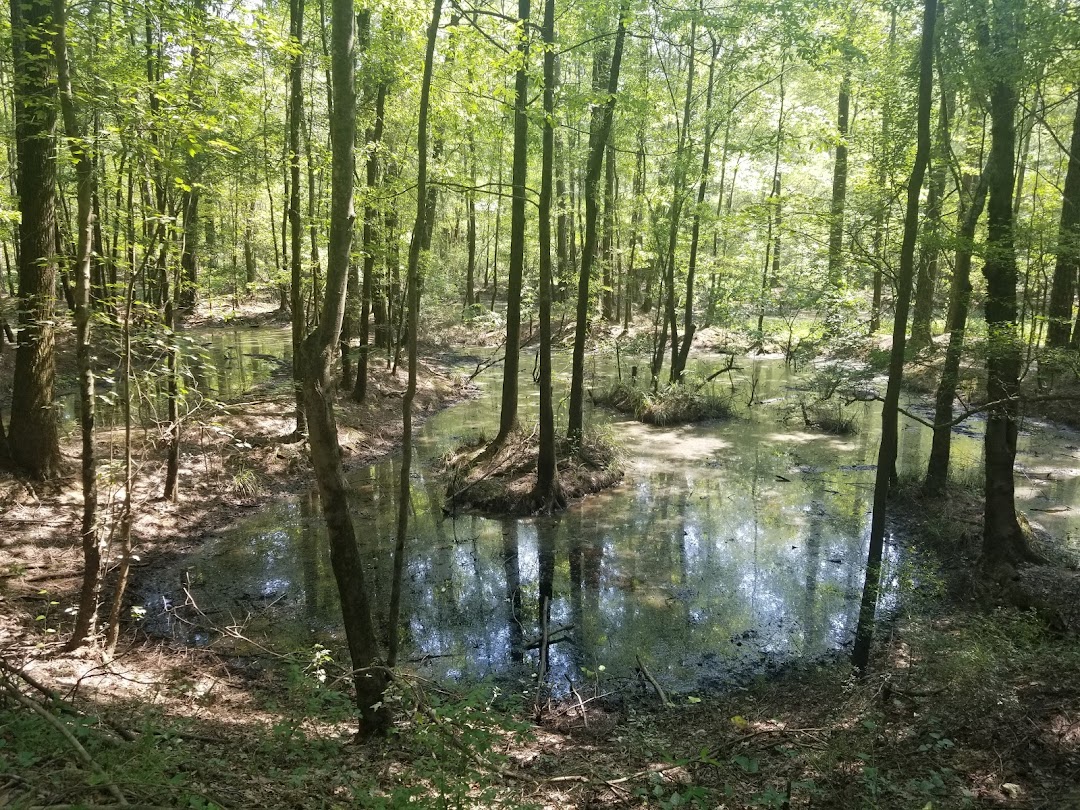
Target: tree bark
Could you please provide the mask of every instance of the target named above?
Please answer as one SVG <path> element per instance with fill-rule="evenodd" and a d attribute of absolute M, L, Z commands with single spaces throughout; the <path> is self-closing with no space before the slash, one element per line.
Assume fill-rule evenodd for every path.
<path fill-rule="evenodd" d="M 54 135 L 56 124 L 56 92 L 52 54 L 52 21 L 51 0 L 27 0 L 10 4 L 13 59 L 13 84 L 17 170 L 16 188 L 19 199 L 19 329 L 12 389 L 12 411 L 8 441 L 12 463 L 36 479 L 54 478 L 60 471 L 59 436 L 53 402 L 55 372 L 53 316 L 57 267 L 54 249 L 56 164 Z"/>
<path fill-rule="evenodd" d="M 518 57 L 520 61 L 515 80 L 514 133 L 512 168 L 512 193 L 510 251 L 507 286 L 506 334 L 499 430 L 492 447 L 501 447 L 517 424 L 518 402 L 518 379 L 521 330 L 520 326 L 522 281 L 525 247 L 525 213 L 528 158 L 528 120 L 527 113 L 529 33 L 530 0 L 518 0 Z"/>
<path fill-rule="evenodd" d="M 408 301 L 407 327 L 408 357 L 408 381 L 402 404 L 403 422 L 403 451 L 400 477 L 392 591 L 388 623 L 389 648 L 388 664 L 395 667 L 397 658 L 401 594 L 403 586 L 405 542 L 407 531 L 411 489 L 410 477 L 412 450 L 412 407 L 417 385 L 417 337 L 421 296 L 421 252 L 428 243 L 427 229 L 432 225 L 428 218 L 433 214 L 432 198 L 428 193 L 428 132 L 431 82 L 442 0 L 434 0 L 431 23 L 428 30 L 418 118 L 417 152 L 418 156 L 417 195 L 417 211 L 410 244 L 407 273 Z"/>
<path fill-rule="evenodd" d="M 555 0 L 547 0 L 545 4 L 542 32 L 544 47 L 544 79 L 541 183 L 539 199 L 539 252 L 540 388 L 540 412 L 537 478 L 533 496 L 534 504 L 545 512 L 565 505 L 557 474 L 554 408 L 552 385 L 552 348 L 551 317 L 553 276 L 551 234 L 554 139 L 555 55 Z"/>
<path fill-rule="evenodd" d="M 987 179 L 985 170 L 979 179 L 967 209 L 962 209 L 955 260 L 947 328 L 949 335 L 949 343 L 943 364 L 935 401 L 934 430 L 924 489 L 927 494 L 935 496 L 944 495 L 950 464 L 952 428 L 948 424 L 953 419 L 953 405 L 959 380 L 959 368 L 964 346 L 966 325 L 970 302 L 971 288 L 970 275 L 977 223 L 985 206 Z M 974 178 L 969 175 L 964 178 L 968 187 Z"/>
<path fill-rule="evenodd" d="M 894 472 L 898 443 L 898 411 L 903 372 L 907 326 L 915 269 L 915 249 L 919 226 L 919 198 L 931 150 L 930 124 L 933 90 L 933 65 L 937 0 L 924 0 L 919 65 L 919 86 L 917 108 L 917 146 L 915 159 L 908 184 L 903 236 L 897 282 L 898 289 L 887 386 L 882 411 L 882 428 L 875 482 L 871 528 L 864 587 L 852 659 L 853 667 L 864 673 L 868 665 L 879 588 L 889 490 Z"/>
<path fill-rule="evenodd" d="M 300 207 L 300 165 L 301 133 L 303 113 L 303 34 L 304 0 L 290 0 L 290 37 L 294 49 L 289 63 L 288 144 L 289 184 L 288 209 L 290 257 L 290 299 L 295 409 L 294 438 L 303 438 L 307 433 L 307 423 L 304 407 L 302 356 L 302 345 L 307 332 L 303 295 L 302 226 Z"/>
<path fill-rule="evenodd" d="M 1047 347 L 1053 349 L 1063 349 L 1069 346 L 1076 281 L 1080 268 L 1080 96 L 1078 98 L 1071 139 L 1068 164 L 1062 195 L 1062 207 L 1059 226 L 1056 264 L 1052 280 L 1048 312 Z"/>
<path fill-rule="evenodd" d="M 79 385 L 81 448 L 81 478 L 83 505 L 80 533 L 83 556 L 83 577 L 75 623 L 67 649 L 75 649 L 90 642 L 96 632 L 102 563 L 97 520 L 98 500 L 94 446 L 95 430 L 95 384 L 91 353 L 91 266 L 94 219 L 93 215 L 95 154 L 92 143 L 79 123 L 75 97 L 72 87 L 70 57 L 66 34 L 67 13 L 65 0 L 52 0 L 54 33 L 53 47 L 57 64 L 57 78 L 64 131 L 75 167 L 77 186 L 76 254 L 74 258 L 76 350 Z"/>
<path fill-rule="evenodd" d="M 1019 43 L 1023 0 L 993 0 L 990 49 L 985 56 L 993 61 L 990 94 L 991 142 L 988 160 L 987 244 L 983 272 L 987 286 L 985 311 L 988 333 L 987 360 L 987 401 L 1000 403 L 988 409 L 985 436 L 985 492 L 983 560 L 987 572 L 1034 559 L 1016 516 L 1014 492 L 1014 466 L 1019 415 L 1018 396 L 1021 352 L 1017 323 L 1017 289 L 1018 273 L 1014 240 L 1013 190 L 1015 181 L 1016 141 L 1015 114 L 1019 102 L 1015 83 L 1024 67 Z"/>
<path fill-rule="evenodd" d="M 309 444 L 330 546 L 330 557 L 341 605 L 360 719 L 359 736 L 367 736 L 385 730 L 389 721 L 388 711 L 380 705 L 388 676 L 381 666 L 362 558 L 359 552 L 344 479 L 334 408 L 333 362 L 344 313 L 354 216 L 352 200 L 356 119 L 354 8 L 352 0 L 332 0 L 332 61 L 333 109 L 330 121 L 332 155 L 330 232 L 323 311 L 318 328 L 305 339 L 302 349 L 304 402 L 310 435 Z"/>
<path fill-rule="evenodd" d="M 581 256 L 576 314 L 576 327 L 572 363 L 571 390 L 569 399 L 567 437 L 571 444 L 579 443 L 583 434 L 584 404 L 584 364 L 588 326 L 590 277 L 597 244 L 597 192 L 607 143 L 611 130 L 625 35 L 626 5 L 622 4 L 619 11 L 619 21 L 610 64 L 606 101 L 600 108 L 600 114 L 593 120 L 590 135 L 590 146 L 585 179 L 585 243 Z"/>

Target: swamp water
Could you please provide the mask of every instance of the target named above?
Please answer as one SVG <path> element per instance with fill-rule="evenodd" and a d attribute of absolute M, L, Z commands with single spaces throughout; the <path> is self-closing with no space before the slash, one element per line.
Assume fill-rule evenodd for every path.
<path fill-rule="evenodd" d="M 431 461 L 465 439 L 497 431 L 501 367 L 480 375 L 481 395 L 430 417 L 417 436 L 404 576 L 401 658 L 436 680 L 474 681 L 491 676 L 513 683 L 528 684 L 535 669 L 544 598 L 550 603 L 550 676 L 555 689 L 599 677 L 608 682 L 632 676 L 638 655 L 665 688 L 684 693 L 728 686 L 799 660 L 813 660 L 851 645 L 858 616 L 880 421 L 879 403 L 848 405 L 860 432 L 842 438 L 803 428 L 796 405 L 808 376 L 790 374 L 781 360 L 742 358 L 730 381 L 741 415 L 728 421 L 657 428 L 596 411 L 591 419 L 611 432 L 624 449 L 625 480 L 617 487 L 575 503 L 562 515 L 514 520 L 443 514 L 443 486 L 430 471 Z M 341 617 L 316 493 L 282 499 L 238 519 L 170 569 L 153 573 L 139 588 L 148 630 L 196 645 L 217 643 L 224 627 L 279 650 L 343 649 Z M 1080 514 L 1080 434 L 1031 424 L 1021 437 L 1017 481 L 1018 503 L 1033 520 L 1075 547 Z M 350 475 L 358 541 L 367 559 L 367 583 L 382 627 L 389 598 L 400 456 L 386 459 Z M 929 429 L 903 419 L 898 463 L 903 473 L 922 474 L 930 443 Z M 981 423 L 971 421 L 955 436 L 953 469 L 976 476 L 982 461 Z M 887 537 L 882 608 L 895 604 L 910 578 L 892 537 Z M 523 357 L 522 424 L 536 423 L 530 356 Z M 755 396 L 770 403 L 746 409 L 751 373 L 757 377 Z M 612 368 L 592 368 L 591 387 L 601 388 Z M 701 370 L 719 367 L 722 358 L 699 358 Z M 566 377 L 570 360 L 560 356 L 555 371 Z M 565 423 L 565 400 L 557 418 Z M 730 388 L 725 375 L 715 385 Z"/>

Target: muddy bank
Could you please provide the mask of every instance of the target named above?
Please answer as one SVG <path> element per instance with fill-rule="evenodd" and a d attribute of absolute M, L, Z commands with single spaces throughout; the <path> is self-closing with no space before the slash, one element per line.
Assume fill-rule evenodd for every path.
<path fill-rule="evenodd" d="M 152 567 L 163 565 L 177 554 L 197 547 L 203 538 L 287 495 L 311 489 L 313 480 L 306 443 L 290 440 L 294 425 L 293 390 L 288 365 L 278 359 L 269 365 L 264 381 L 223 402 L 204 402 L 184 419 L 181 442 L 180 498 L 175 504 L 162 500 L 166 457 L 161 426 L 153 421 L 138 426 L 134 432 L 136 474 L 133 536 L 139 558 L 132 576 L 137 580 Z M 46 607 L 54 638 L 62 638 L 72 617 L 66 611 L 73 604 L 81 577 L 82 556 L 79 541 L 82 497 L 78 474 L 80 435 L 69 426 L 61 450 L 70 473 L 52 482 L 28 482 L 8 472 L 0 472 L 0 621 L 0 642 L 11 642 L 36 629 L 33 617 Z M 339 391 L 336 411 L 345 469 L 362 468 L 399 447 L 401 433 L 401 397 L 406 380 L 373 363 L 368 401 L 361 406 Z M 444 359 L 420 362 L 420 376 L 413 420 L 418 425 L 435 412 L 472 395 L 472 390 Z M 121 499 L 123 430 L 114 426 L 99 430 L 96 439 L 102 519 L 107 542 L 111 537 Z"/>

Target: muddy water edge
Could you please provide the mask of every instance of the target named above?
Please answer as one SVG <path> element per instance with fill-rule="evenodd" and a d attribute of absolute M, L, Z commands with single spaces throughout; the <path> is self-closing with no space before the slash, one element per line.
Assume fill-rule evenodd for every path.
<path fill-rule="evenodd" d="M 813 368 L 793 374 L 776 358 L 742 358 L 740 369 L 712 383 L 734 397 L 738 417 L 690 426 L 655 427 L 596 410 L 591 423 L 611 433 L 624 449 L 625 479 L 618 487 L 575 503 L 563 514 L 521 520 L 444 513 L 443 485 L 431 471 L 432 460 L 461 442 L 497 430 L 500 368 L 480 374 L 481 395 L 433 416 L 419 433 L 414 454 L 401 632 L 401 657 L 427 678 L 461 683 L 493 678 L 512 690 L 532 685 L 543 623 L 551 635 L 549 677 L 554 689 L 596 679 L 615 686 L 632 678 L 639 657 L 667 690 L 688 694 L 723 689 L 789 665 L 820 660 L 850 645 L 858 616 L 880 416 L 875 401 L 846 406 L 858 432 L 840 437 L 804 427 L 800 404 L 811 398 Z M 147 569 L 135 591 L 148 633 L 245 656 L 256 648 L 234 634 L 281 651 L 341 650 L 344 640 L 317 494 L 283 497 L 214 534 L 198 550 L 162 569 Z M 1021 437 L 1017 474 L 1018 505 L 1052 534 L 1077 548 L 1080 529 L 1080 434 L 1047 425 L 1028 424 Z M 350 479 L 358 540 L 366 554 L 374 604 L 385 610 L 390 590 L 400 454 L 352 472 Z M 888 613 L 920 579 L 896 536 L 888 536 L 881 611 Z M 224 345 L 203 373 L 236 390 L 221 369 L 258 360 L 272 366 L 277 349 Z M 982 457 L 981 424 L 973 420 L 956 431 L 953 456 L 956 474 L 977 476 Z M 898 461 L 902 473 L 921 474 L 929 450 L 930 430 L 905 419 Z M 536 419 L 531 356 L 522 360 L 523 425 Z M 595 360 L 589 385 L 597 390 L 620 372 L 613 363 Z M 704 373 L 725 361 L 707 355 L 697 360 Z M 558 357 L 554 371 L 565 380 L 570 358 Z"/>

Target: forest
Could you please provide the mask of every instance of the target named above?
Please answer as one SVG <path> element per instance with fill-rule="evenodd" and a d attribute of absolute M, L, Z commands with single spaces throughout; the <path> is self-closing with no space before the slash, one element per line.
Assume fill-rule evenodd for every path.
<path fill-rule="evenodd" d="M 237 0 L 11 0 L 0 35 L 0 593 L 0 807 L 335 807 L 1080 808 L 1080 7 L 1072 0 L 617 0 Z"/>

